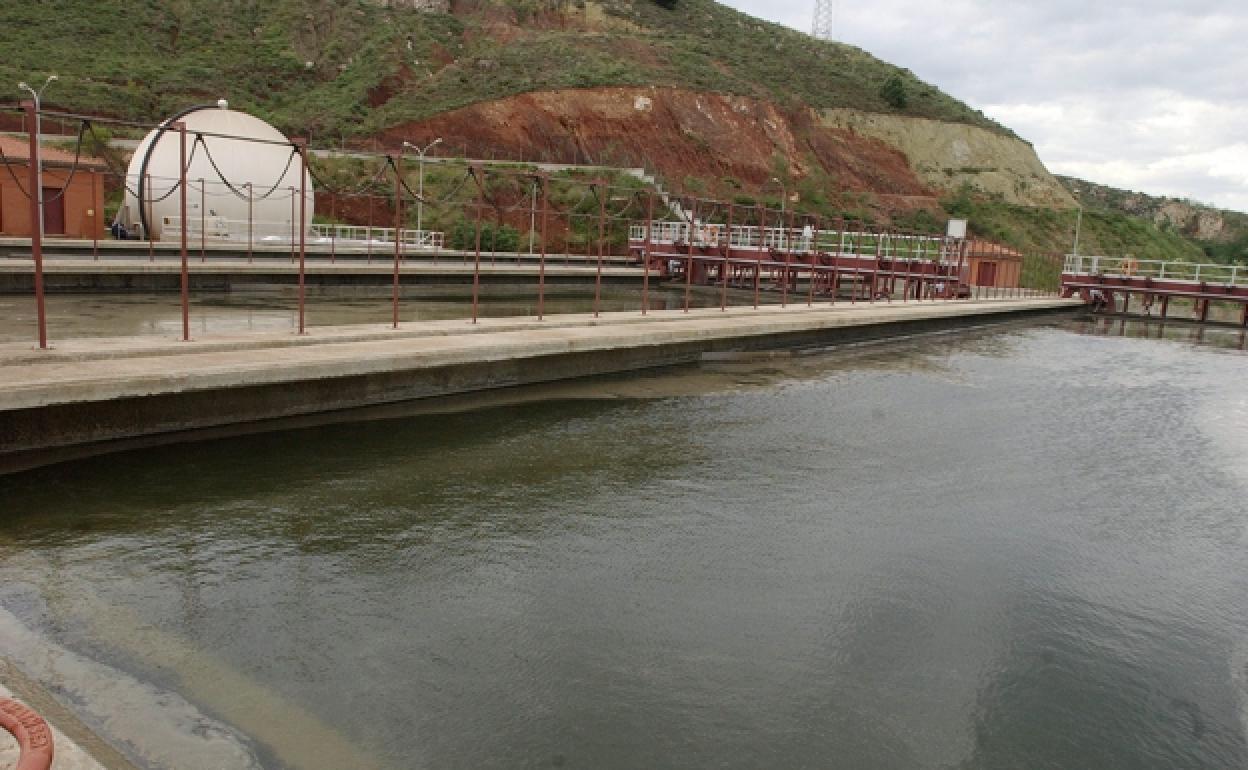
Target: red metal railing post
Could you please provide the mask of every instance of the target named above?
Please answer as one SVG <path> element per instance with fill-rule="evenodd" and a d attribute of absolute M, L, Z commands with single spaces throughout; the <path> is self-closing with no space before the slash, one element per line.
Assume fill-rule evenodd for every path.
<path fill-rule="evenodd" d="M 868 300 L 870 304 L 874 304 L 878 288 L 878 282 L 879 274 L 882 269 L 883 255 L 883 251 L 885 239 L 888 235 L 886 228 L 882 227 L 877 230 L 875 239 L 874 264 L 869 272 L 871 284 L 868 290 Z"/>
<path fill-rule="evenodd" d="M 402 183 L 402 168 L 403 154 L 401 148 L 394 163 L 395 173 L 395 243 L 392 288 L 392 322 L 394 330 L 399 328 L 399 298 L 401 247 L 402 201 L 401 193 Z"/>
<path fill-rule="evenodd" d="M 967 283 L 968 285 L 968 300 L 970 297 L 969 286 L 971 282 L 969 279 L 969 264 L 966 263 L 966 250 L 960 243 L 958 249 L 959 255 L 957 273 L 957 292 L 960 296 L 963 280 L 963 269 L 965 264 L 968 277 Z"/>
<path fill-rule="evenodd" d="M 835 306 L 839 289 L 840 276 L 839 271 L 839 261 L 844 251 L 845 222 L 842 215 L 838 214 L 835 221 L 836 231 L 836 245 L 831 267 L 831 274 L 829 278 L 829 286 L 831 298 L 831 306 Z"/>
<path fill-rule="evenodd" d="M 822 222 L 821 218 L 816 214 L 812 228 L 811 242 L 807 244 L 806 243 L 810 268 L 808 299 L 808 307 L 813 307 L 813 300 L 816 286 L 818 270 L 818 250 L 817 246 L 818 236 Z"/>
<path fill-rule="evenodd" d="M 721 312 L 726 312 L 727 288 L 728 276 L 732 243 L 732 233 L 734 222 L 735 203 L 729 202 L 728 207 L 727 228 L 726 232 L 721 273 Z"/>
<path fill-rule="evenodd" d="M 686 262 L 686 276 L 683 306 L 683 312 L 688 314 L 690 306 L 691 283 L 693 268 L 693 261 L 694 241 L 696 237 L 697 224 L 697 214 L 698 202 L 697 198 L 692 198 L 689 213 L 689 232 Z"/>
<path fill-rule="evenodd" d="M 547 252 L 547 225 L 549 186 L 549 178 L 548 174 L 542 174 L 540 178 L 542 203 L 540 236 L 541 240 L 541 247 L 539 259 L 539 287 L 537 311 L 537 320 L 544 320 L 544 305 L 545 271 Z"/>
<path fill-rule="evenodd" d="M 478 320 L 481 253 L 482 220 L 484 203 L 484 186 L 483 169 L 479 165 L 470 168 L 478 187 L 476 211 L 475 252 L 473 279 L 472 306 L 472 323 L 476 324 Z"/>
<path fill-rule="evenodd" d="M 36 107 L 34 100 L 22 102 L 29 134 L 29 170 L 31 245 L 34 268 L 34 288 L 36 307 L 38 345 L 39 349 L 47 349 L 46 307 L 45 300 L 40 202 L 41 196 L 39 167 L 41 163 L 38 133 L 35 128 L 37 119 Z"/>
<path fill-rule="evenodd" d="M 993 298 L 1000 298 L 1001 293 L 1000 288 L 1003 281 L 1005 270 L 994 271 L 993 290 Z M 999 244 L 991 244 L 990 252 L 993 256 L 997 264 L 1001 264 Z"/>
<path fill-rule="evenodd" d="M 756 262 L 754 274 L 753 309 L 759 310 L 761 273 L 762 261 L 762 254 L 765 247 L 765 209 L 763 204 L 759 203 L 757 208 L 758 212 L 759 228 L 759 238 L 758 247 L 756 251 Z"/>
<path fill-rule="evenodd" d="M 182 340 L 189 343 L 189 285 L 187 207 L 187 169 L 186 126 L 185 122 L 176 122 L 173 127 L 179 133 L 179 150 L 180 154 L 179 175 L 180 261 L 180 295 L 182 322 Z"/>
<path fill-rule="evenodd" d="M 952 300 L 957 293 L 958 289 L 957 285 L 955 281 L 960 283 L 960 267 L 961 255 L 959 255 L 958 270 L 956 277 L 950 273 L 950 267 L 947 265 L 942 265 L 946 271 L 946 296 L 943 298 L 947 301 Z M 948 254 L 942 254 L 942 261 L 943 263 Z"/>
<path fill-rule="evenodd" d="M 307 214 L 306 210 L 307 180 L 307 158 L 306 154 L 307 142 L 306 138 L 294 138 L 292 142 L 300 157 L 299 225 L 299 234 L 298 313 L 298 331 L 300 335 L 306 334 L 305 278 Z"/>
<path fill-rule="evenodd" d="M 915 257 L 912 253 L 906 260 L 906 274 L 903 283 L 903 303 L 908 301 L 909 296 L 911 289 L 911 278 Z M 922 252 L 926 255 L 926 246 Z"/>
<path fill-rule="evenodd" d="M 863 224 L 860 222 L 851 233 L 853 268 L 854 275 L 851 284 L 851 305 L 856 303 L 856 298 L 858 291 L 860 280 L 860 264 L 861 240 Z"/>
<path fill-rule="evenodd" d="M 655 192 L 651 190 L 648 197 L 645 243 L 643 253 L 643 281 L 641 307 L 641 314 L 646 315 L 648 311 L 648 299 L 649 279 L 652 248 L 654 207 Z"/>
<path fill-rule="evenodd" d="M 781 226 L 786 228 L 782 234 L 782 243 L 785 247 L 785 260 L 783 273 L 781 307 L 787 307 L 787 299 L 790 281 L 793 279 L 792 266 L 794 211 L 789 208 L 787 222 L 782 221 Z"/>
<path fill-rule="evenodd" d="M 599 215 L 597 268 L 593 314 L 595 318 L 599 317 L 599 312 L 605 240 L 606 206 L 606 200 L 608 193 L 608 188 L 605 179 L 599 179 L 601 193 L 599 197 Z"/>

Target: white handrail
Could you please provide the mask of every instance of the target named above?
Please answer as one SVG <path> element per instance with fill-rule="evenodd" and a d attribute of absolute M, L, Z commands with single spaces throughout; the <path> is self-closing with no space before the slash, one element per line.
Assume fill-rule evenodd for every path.
<path fill-rule="evenodd" d="M 187 218 L 187 238 L 193 242 L 206 241 L 235 244 L 252 242 L 256 244 L 291 243 L 299 234 L 289 221 L 253 221 L 215 217 L 202 218 L 191 216 Z M 394 228 L 347 225 L 311 224 L 307 237 L 314 243 L 336 242 L 345 248 L 362 247 L 370 243 L 381 244 L 394 243 Z M 441 250 L 444 244 L 444 233 L 437 231 L 402 229 L 401 239 L 405 249 L 424 250 Z M 177 216 L 161 217 L 160 241 L 174 241 L 180 238 L 181 218 Z"/>
<path fill-rule="evenodd" d="M 861 256 L 928 260 L 951 264 L 958 262 L 956 249 L 950 247 L 951 241 L 943 236 L 906 235 L 883 232 L 875 233 L 853 230 L 763 227 L 748 225 L 735 225 L 730 228 L 723 224 L 663 220 L 629 226 L 629 239 L 635 243 L 645 242 L 648 232 L 651 243 L 657 246 L 688 246 L 691 232 L 694 246 L 717 246 L 726 243 L 733 248 L 787 251 L 803 254 L 819 251 L 848 256 Z"/>
<path fill-rule="evenodd" d="M 1238 265 L 1228 265 L 1212 263 L 1198 263 L 1170 260 L 1139 260 L 1129 256 L 1115 257 L 1096 255 L 1073 255 L 1067 254 L 1064 261 L 1063 272 L 1070 275 L 1098 275 L 1122 277 L 1146 277 L 1156 280 L 1185 281 L 1232 286 L 1248 286 L 1248 273 L 1241 272 Z"/>

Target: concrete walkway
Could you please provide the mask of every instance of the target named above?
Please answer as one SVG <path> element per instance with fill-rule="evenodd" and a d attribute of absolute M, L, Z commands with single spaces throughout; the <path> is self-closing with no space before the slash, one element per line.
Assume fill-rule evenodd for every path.
<path fill-rule="evenodd" d="M 542 322 L 530 317 L 409 323 L 398 329 L 375 325 L 312 328 L 304 337 L 290 333 L 208 337 L 187 342 L 157 336 L 59 341 L 48 351 L 32 350 L 29 344 L 0 344 L 0 469 L 5 456 L 26 451 L 300 415 L 696 361 L 705 352 L 836 342 L 970 324 L 1079 307 L 1079 300 L 1032 298 L 962 301 L 850 303 L 712 309 L 604 313 L 597 319 L 585 314 L 551 316 Z"/>

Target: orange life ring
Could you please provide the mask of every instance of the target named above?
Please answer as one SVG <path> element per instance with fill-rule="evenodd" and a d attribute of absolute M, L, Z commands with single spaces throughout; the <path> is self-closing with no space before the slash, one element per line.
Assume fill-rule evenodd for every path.
<path fill-rule="evenodd" d="M 44 719 L 37 713 L 20 702 L 7 698 L 0 698 L 0 725 L 14 736 L 19 746 L 19 757 L 14 770 L 50 770 L 54 752 L 52 732 Z"/>
<path fill-rule="evenodd" d="M 1128 276 L 1134 275 L 1139 267 L 1139 261 L 1133 257 L 1129 256 L 1123 259 L 1121 266 L 1122 274 Z"/>

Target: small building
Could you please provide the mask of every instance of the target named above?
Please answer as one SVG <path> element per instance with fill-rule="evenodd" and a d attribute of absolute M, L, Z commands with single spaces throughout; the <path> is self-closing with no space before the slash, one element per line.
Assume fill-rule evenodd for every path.
<path fill-rule="evenodd" d="M 95 236 L 104 237 L 108 223 L 104 219 L 104 180 L 106 165 L 103 160 L 85 155 L 78 158 L 76 166 L 74 153 L 44 145 L 41 151 L 44 210 L 44 232 L 46 236 L 89 239 Z M 29 197 L 29 143 L 23 138 L 0 136 L 0 145 L 4 158 L 0 165 L 7 165 L 7 169 L 0 171 L 0 235 L 28 237 L 32 234 Z"/>
<path fill-rule="evenodd" d="M 962 241 L 961 248 L 962 256 L 967 267 L 967 278 L 972 286 L 1004 288 L 1016 288 L 1020 285 L 1023 261 L 1023 255 L 1018 251 L 994 242 L 973 238 Z"/>

